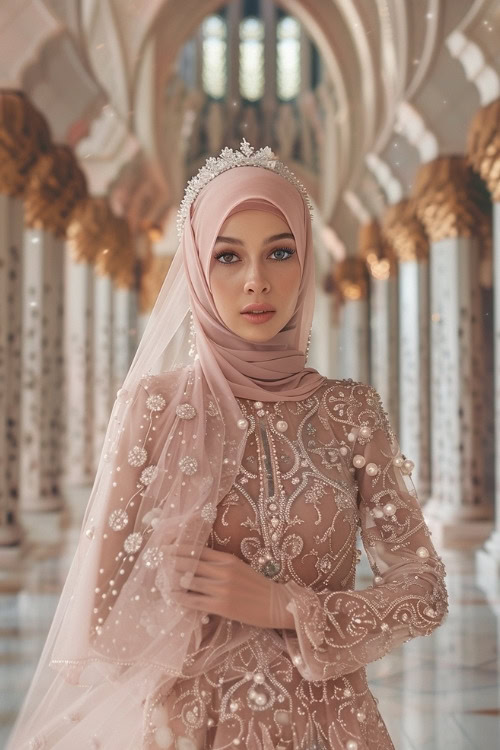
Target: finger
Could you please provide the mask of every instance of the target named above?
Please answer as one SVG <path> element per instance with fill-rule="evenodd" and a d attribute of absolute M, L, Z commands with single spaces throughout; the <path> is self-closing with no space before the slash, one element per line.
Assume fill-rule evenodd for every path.
<path fill-rule="evenodd" d="M 231 553 L 213 549 L 205 546 L 202 550 L 199 559 L 205 561 L 226 562 L 230 559 L 236 557 Z M 166 548 L 166 554 L 188 559 L 195 559 L 195 556 L 191 554 L 193 552 L 191 545 L 185 544 L 181 544 L 179 545 L 171 545 Z"/>
<path fill-rule="evenodd" d="M 189 609 L 194 609 L 210 613 L 208 597 L 202 596 L 198 594 L 184 592 L 174 591 L 170 593 L 170 597 L 178 604 Z"/>
<path fill-rule="evenodd" d="M 172 567 L 177 573 L 190 572 L 199 576 L 215 580 L 222 580 L 222 573 L 219 566 L 216 569 L 213 562 L 206 562 L 202 561 L 197 563 L 193 571 L 193 561 L 186 558 L 177 557 L 173 559 Z"/>
<path fill-rule="evenodd" d="M 183 581 L 184 575 L 180 581 L 180 585 L 192 592 L 194 592 L 208 596 L 214 599 L 219 598 L 221 589 L 220 584 L 211 580 L 197 576 L 191 577 L 193 578 Z"/>

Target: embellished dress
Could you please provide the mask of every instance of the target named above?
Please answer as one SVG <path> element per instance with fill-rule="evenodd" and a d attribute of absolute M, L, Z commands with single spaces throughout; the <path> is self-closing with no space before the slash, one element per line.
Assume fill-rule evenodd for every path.
<path fill-rule="evenodd" d="M 257 630 L 255 638 L 229 652 L 217 668 L 196 677 L 178 680 L 170 694 L 160 697 L 151 714 L 151 750 L 219 750 L 238 747 L 247 750 L 388 750 L 394 747 L 366 680 L 365 666 L 415 636 L 431 634 L 448 612 L 444 565 L 433 547 L 410 476 L 413 464 L 401 454 L 376 390 L 351 380 L 329 380 L 311 396 L 299 402 L 264 403 L 237 399 L 249 426 L 245 454 L 232 489 L 219 503 L 208 546 L 236 555 L 268 577 L 286 584 L 293 598 L 288 607 L 295 619 L 295 630 Z M 373 584 L 367 589 L 354 591 L 356 567 L 361 552 L 355 547 L 358 529 L 373 572 Z M 213 615 L 203 617 L 207 635 L 218 628 L 231 640 L 232 622 Z M 276 655 L 270 663 L 262 663 L 262 644 L 272 640 Z"/>
<path fill-rule="evenodd" d="M 365 667 L 413 637 L 432 634 L 448 612 L 444 565 L 433 547 L 410 476 L 413 463 L 402 455 L 377 392 L 372 387 L 350 380 L 326 380 L 310 397 L 297 401 L 262 402 L 237 399 L 247 426 L 245 447 L 232 489 L 214 506 L 208 507 L 210 530 L 207 546 L 238 556 L 255 570 L 285 585 L 291 597 L 286 609 L 293 615 L 294 629 L 244 628 L 241 623 L 211 614 L 201 616 L 201 631 L 187 646 L 182 674 L 163 690 L 161 685 L 147 706 L 135 705 L 126 684 L 120 689 L 104 684 L 79 697 L 71 710 L 62 706 L 51 733 L 33 736 L 27 744 L 13 746 L 13 750 L 82 747 L 113 750 L 393 750 L 393 744 L 367 683 Z M 123 436 L 123 455 L 117 457 L 112 479 L 122 506 L 106 520 L 105 545 L 119 560 L 139 549 L 141 533 L 131 533 L 126 521 L 139 493 L 155 476 L 162 411 L 173 394 L 158 375 L 146 386 Z M 374 575 L 369 588 L 355 590 L 358 530 Z M 137 616 L 116 647 L 124 652 L 129 631 L 148 626 L 143 590 L 137 594 Z M 105 607 L 106 595 L 116 595 L 120 570 L 109 583 L 110 591 L 96 588 L 96 638 L 102 632 L 99 606 Z M 143 553 L 143 564 L 154 576 L 160 569 L 161 553 L 153 546 Z M 193 407 L 186 403 L 176 406 L 178 418 L 192 418 Z M 184 458 L 178 463 L 187 481 L 196 469 Z M 217 412 L 211 401 L 205 405 L 208 425 Z M 88 529 L 89 544 L 96 544 L 97 534 Z M 144 525 L 155 510 L 137 520 Z"/>

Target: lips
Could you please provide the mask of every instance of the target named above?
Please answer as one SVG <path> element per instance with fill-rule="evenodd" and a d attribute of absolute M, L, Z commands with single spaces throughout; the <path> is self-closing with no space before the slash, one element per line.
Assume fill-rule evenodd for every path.
<path fill-rule="evenodd" d="M 275 312 L 275 309 L 271 306 L 267 304 L 251 303 L 253 304 L 248 305 L 242 309 L 241 313 L 244 314 L 251 313 L 256 314 L 260 314 L 268 312 Z"/>

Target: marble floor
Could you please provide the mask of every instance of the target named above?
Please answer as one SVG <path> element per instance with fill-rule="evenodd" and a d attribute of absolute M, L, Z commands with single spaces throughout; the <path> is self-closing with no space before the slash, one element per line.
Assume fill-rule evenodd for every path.
<path fill-rule="evenodd" d="M 448 571 L 449 615 L 444 624 L 429 637 L 414 639 L 368 667 L 369 681 L 397 750 L 498 750 L 500 746 L 500 688 L 499 671 L 500 597 L 491 594 L 487 582 L 478 580 L 474 550 L 453 551 L 439 550 Z M 84 489 L 80 493 L 74 492 L 66 510 L 61 514 L 29 514 L 24 519 L 26 542 L 21 556 L 0 557 L 0 600 L 0 748 L 4 746 L 17 711 L 29 683 L 45 638 L 64 578 L 74 550 L 88 491 Z M 358 572 L 357 588 L 366 586 L 371 578 L 367 560 L 363 555 Z"/>

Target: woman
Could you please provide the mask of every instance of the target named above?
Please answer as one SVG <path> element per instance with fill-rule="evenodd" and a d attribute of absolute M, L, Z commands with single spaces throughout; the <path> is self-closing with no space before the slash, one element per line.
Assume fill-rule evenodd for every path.
<path fill-rule="evenodd" d="M 190 181 L 179 214 L 180 245 L 112 414 L 79 545 L 32 685 L 8 748 L 101 748 L 105 750 L 235 748 L 250 750 L 333 748 L 352 750 L 394 748 L 366 682 L 365 666 L 416 635 L 430 635 L 448 611 L 444 567 L 433 546 L 410 479 L 412 463 L 401 455 L 376 391 L 352 380 L 330 380 L 305 365 L 314 301 L 314 270 L 310 207 L 304 188 L 267 148 L 256 152 L 244 141 L 238 153 L 226 148 Z M 358 525 L 374 575 L 373 586 L 354 592 Z"/>

